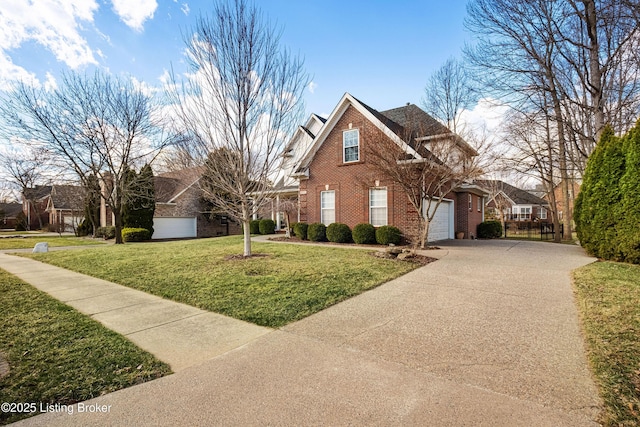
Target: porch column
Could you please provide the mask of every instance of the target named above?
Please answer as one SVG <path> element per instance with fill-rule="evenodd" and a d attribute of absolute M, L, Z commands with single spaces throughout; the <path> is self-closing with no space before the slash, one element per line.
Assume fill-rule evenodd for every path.
<path fill-rule="evenodd" d="M 276 207 L 275 211 L 276 221 L 276 230 L 280 230 L 281 228 L 281 216 L 279 215 L 280 211 L 280 198 L 278 194 L 276 197 Z"/>

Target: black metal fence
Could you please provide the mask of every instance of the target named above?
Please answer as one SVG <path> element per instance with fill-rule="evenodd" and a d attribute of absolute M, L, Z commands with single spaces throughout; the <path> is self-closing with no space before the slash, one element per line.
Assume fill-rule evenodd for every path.
<path fill-rule="evenodd" d="M 554 225 L 553 223 L 532 221 L 506 221 L 504 229 L 504 238 L 518 238 L 532 240 L 553 240 L 555 234 Z M 560 224 L 559 231 L 561 236 L 563 232 L 563 224 Z"/>

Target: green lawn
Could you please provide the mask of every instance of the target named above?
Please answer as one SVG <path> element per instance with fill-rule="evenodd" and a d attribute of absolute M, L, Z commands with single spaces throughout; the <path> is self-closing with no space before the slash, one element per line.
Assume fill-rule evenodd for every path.
<path fill-rule="evenodd" d="M 597 262 L 574 271 L 574 283 L 587 343 L 589 360 L 606 407 L 601 420 L 605 426 L 638 426 L 640 418 L 640 266 L 608 262 Z"/>
<path fill-rule="evenodd" d="M 104 241 L 86 238 L 80 238 L 68 236 L 51 236 L 47 237 L 41 236 L 37 236 L 31 237 L 29 234 L 29 237 L 19 237 L 15 238 L 7 237 L 0 237 L 0 250 L 13 249 L 24 249 L 33 248 L 37 242 L 48 242 L 50 247 L 77 246 L 104 244 Z"/>
<path fill-rule="evenodd" d="M 169 374 L 169 367 L 121 336 L 110 331 L 91 319 L 30 286 L 0 269 L 0 351 L 9 362 L 9 375 L 0 379 L 0 403 L 37 403 L 36 413 L 23 414 L 0 411 L 0 424 L 6 424 L 40 412 L 40 405 L 55 404 L 68 405 Z"/>
<path fill-rule="evenodd" d="M 36 259 L 108 280 L 166 298 L 268 327 L 278 327 L 302 318 L 401 275 L 415 268 L 416 264 L 373 257 L 365 250 L 270 243 L 253 243 L 253 254 L 267 255 L 248 259 L 226 259 L 231 255 L 242 254 L 242 239 L 239 235 L 219 238 L 172 242 L 158 242 L 118 245 L 105 248 L 29 255 Z"/>

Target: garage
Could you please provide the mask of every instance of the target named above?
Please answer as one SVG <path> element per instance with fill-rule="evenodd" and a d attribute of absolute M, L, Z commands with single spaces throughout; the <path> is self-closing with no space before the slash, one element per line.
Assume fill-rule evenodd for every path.
<path fill-rule="evenodd" d="M 442 240 L 453 239 L 454 235 L 453 224 L 454 220 L 453 216 L 454 210 L 452 201 L 443 200 L 438 207 L 429 228 L 428 241 L 432 242 Z M 431 212 L 435 206 L 436 202 L 435 199 L 432 203 Z"/>
<path fill-rule="evenodd" d="M 157 239 L 186 238 L 193 238 L 197 237 L 197 221 L 195 217 L 154 217 L 154 232 L 152 238 Z"/>

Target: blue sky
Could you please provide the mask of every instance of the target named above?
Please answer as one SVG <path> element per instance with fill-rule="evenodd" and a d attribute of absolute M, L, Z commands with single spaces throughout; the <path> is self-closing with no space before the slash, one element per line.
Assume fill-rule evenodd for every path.
<path fill-rule="evenodd" d="M 325 1 L 263 0 L 256 2 L 266 16 L 283 28 L 282 44 L 304 57 L 307 72 L 311 75 L 313 83 L 305 94 L 306 111 L 325 115 L 331 112 L 344 92 L 349 92 L 376 109 L 383 110 L 403 105 L 408 102 L 420 104 L 428 78 L 447 58 L 460 55 L 461 48 L 469 37 L 463 26 L 466 0 Z M 177 72 L 184 71 L 182 57 L 184 47 L 183 34 L 187 33 L 199 13 L 210 12 L 211 0 L 3 0 L 0 9 L 0 88 L 17 79 L 29 79 L 38 84 L 54 84 L 63 70 L 90 70 L 97 66 L 114 73 L 126 73 L 152 86 L 160 85 L 160 78 L 172 65 Z"/>

